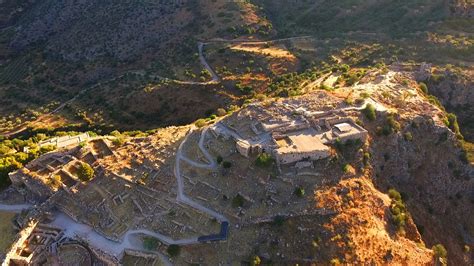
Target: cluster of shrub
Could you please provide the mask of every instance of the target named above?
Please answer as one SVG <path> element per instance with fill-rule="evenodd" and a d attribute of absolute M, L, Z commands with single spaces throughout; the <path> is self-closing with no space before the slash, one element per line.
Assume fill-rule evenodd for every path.
<path fill-rule="evenodd" d="M 263 167 L 268 167 L 272 165 L 274 161 L 270 154 L 266 153 L 261 153 L 257 158 L 255 162 L 256 166 Z"/>
<path fill-rule="evenodd" d="M 156 251 L 158 248 L 160 244 L 160 242 L 158 239 L 151 237 L 144 237 L 143 240 L 143 247 L 147 250 L 152 251 Z M 175 257 L 179 255 L 181 250 L 179 245 L 177 245 L 171 244 L 173 245 L 169 245 L 167 249 L 167 253 L 172 257 Z"/>
<path fill-rule="evenodd" d="M 408 212 L 402 198 L 401 194 L 397 190 L 393 189 L 389 189 L 388 194 L 392 201 L 390 209 L 392 216 L 392 220 L 397 227 L 398 232 L 404 232 L 405 227 L 410 214 Z M 441 244 L 435 244 L 432 248 L 436 257 L 442 259 L 445 263 L 448 255 L 446 248 Z M 468 250 L 470 248 L 465 246 L 464 250 Z"/>
<path fill-rule="evenodd" d="M 408 214 L 409 215 L 407 211 L 401 195 L 398 191 L 392 188 L 388 192 L 390 198 L 391 198 L 392 202 L 390 208 L 390 209 L 392 216 L 392 220 L 395 224 L 396 225 L 398 230 L 400 231 L 404 231 L 408 218 Z"/>
<path fill-rule="evenodd" d="M 351 86 L 358 82 L 366 73 L 366 69 L 359 69 L 352 71 L 350 71 L 350 66 L 346 64 L 342 64 L 340 65 L 336 65 L 332 67 L 332 71 L 333 73 L 338 72 L 342 73 L 341 74 L 338 79 L 337 78 L 336 84 L 342 84 L 346 86 Z"/>
<path fill-rule="evenodd" d="M 55 149 L 51 146 L 45 146 L 39 147 L 38 142 L 39 142 L 47 138 L 47 135 L 41 133 L 34 136 L 24 140 L 19 138 L 10 139 L 0 139 L 0 187 L 4 187 L 10 184 L 8 174 L 23 167 L 23 165 L 37 158 L 41 155 Z"/>
<path fill-rule="evenodd" d="M 398 132 L 401 128 L 401 127 L 400 123 L 395 120 L 395 118 L 394 114 L 388 114 L 386 117 L 385 124 L 382 126 L 377 127 L 376 132 L 377 135 L 383 135 L 387 136 L 393 133 Z"/>
<path fill-rule="evenodd" d="M 31 161 L 48 152 L 53 151 L 56 147 L 49 145 L 40 147 L 38 144 L 42 141 L 54 137 L 59 137 L 69 135 L 77 135 L 81 133 L 76 131 L 58 131 L 54 129 L 40 129 L 32 131 L 27 131 L 23 136 L 11 139 L 0 137 L 0 188 L 10 185 L 8 174 L 23 167 L 26 164 Z M 110 135 L 115 136 L 114 144 L 119 145 L 123 144 L 126 137 L 144 137 L 155 133 L 157 130 L 149 130 L 145 132 L 137 130 L 134 131 L 120 132 L 116 130 L 110 133 Z M 79 178 L 84 181 L 90 180 L 94 176 L 94 172 L 91 166 L 83 163 L 79 170 Z M 97 136 L 96 132 L 90 131 L 86 132 L 91 136 Z"/>
<path fill-rule="evenodd" d="M 207 125 L 211 122 L 216 120 L 219 117 L 221 117 L 231 113 L 238 109 L 238 107 L 234 105 L 230 105 L 226 110 L 223 108 L 218 108 L 214 114 L 213 110 L 209 110 L 206 114 L 207 118 L 202 118 L 195 121 L 195 126 L 199 128 L 201 128 Z"/>
<path fill-rule="evenodd" d="M 281 97 L 286 97 L 299 95 L 302 93 L 301 88 L 301 83 L 304 81 L 314 81 L 321 76 L 320 72 L 313 68 L 301 73 L 297 73 L 295 72 L 281 75 L 275 78 L 269 86 L 268 89 L 268 93 L 271 95 Z"/>
<path fill-rule="evenodd" d="M 268 36 L 270 32 L 271 32 L 273 28 L 271 24 L 259 25 L 256 24 L 252 25 L 246 25 L 232 26 L 227 28 L 226 31 L 231 34 L 234 34 L 234 36 L 257 34 L 258 34 L 262 36 Z"/>

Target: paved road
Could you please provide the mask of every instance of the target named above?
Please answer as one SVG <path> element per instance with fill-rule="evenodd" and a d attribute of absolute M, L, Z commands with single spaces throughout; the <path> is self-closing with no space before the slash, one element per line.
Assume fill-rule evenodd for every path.
<path fill-rule="evenodd" d="M 204 144 L 205 138 L 209 129 L 207 126 L 202 132 L 200 138 L 198 145 L 200 149 L 208 161 L 210 162 L 209 166 L 216 168 L 217 166 L 217 164 L 213 157 L 204 146 Z"/>
<path fill-rule="evenodd" d="M 213 82 L 217 83 L 221 80 L 220 79 L 216 73 L 208 63 L 203 53 L 203 48 L 205 44 L 206 43 L 200 42 L 199 41 L 198 46 L 199 58 L 202 65 L 208 70 L 211 75 L 212 79 Z"/>
<path fill-rule="evenodd" d="M 175 240 L 169 237 L 159 233 L 144 229 L 128 230 L 124 236 L 122 242 L 116 242 L 108 239 L 98 233 L 91 227 L 85 224 L 78 223 L 64 213 L 58 213 L 51 225 L 58 226 L 64 230 L 66 236 L 73 238 L 77 236 L 86 241 L 92 246 L 118 257 L 125 249 L 129 249 L 150 252 L 144 249 L 141 242 L 137 238 L 142 235 L 156 238 L 166 244 L 186 245 L 200 243 L 198 237 L 186 239 L 181 239 Z M 196 167 L 213 168 L 217 166 L 212 157 L 203 145 L 207 130 L 206 128 L 201 135 L 199 146 L 203 153 L 210 163 L 206 164 L 197 163 L 183 156 L 182 149 L 191 132 L 185 138 L 179 147 L 176 156 L 176 161 L 174 170 L 178 185 L 177 201 L 181 202 L 210 215 L 211 216 L 222 222 L 228 222 L 227 218 L 216 212 L 203 206 L 189 198 L 184 193 L 184 184 L 180 170 L 180 161 L 184 160 Z M 162 256 L 164 262 L 169 262 L 161 253 L 155 254 Z M 16 208 L 21 208 L 26 206 L 17 205 Z M 0 205 L 0 210 L 2 209 L 2 205 Z"/>
<path fill-rule="evenodd" d="M 185 81 L 172 79 L 164 77 L 158 75 L 154 75 L 150 76 L 161 80 L 165 80 L 173 82 L 177 84 L 192 85 L 198 85 L 202 86 L 216 84 L 220 83 L 220 79 L 216 72 L 214 71 L 207 61 L 204 55 L 203 51 L 206 44 L 219 42 L 236 43 L 243 43 L 264 44 L 273 42 L 290 40 L 312 38 L 312 36 L 296 36 L 298 37 L 293 37 L 277 39 L 265 41 L 242 40 L 214 39 L 210 40 L 206 42 L 198 42 L 198 51 L 200 63 L 208 70 L 211 75 L 212 79 L 209 81 L 202 82 L 194 81 Z M 14 130 L 9 132 L 1 133 L 0 136 L 9 137 L 16 135 L 26 130 L 31 125 L 39 121 L 42 117 L 56 113 L 63 109 L 66 105 L 74 101 L 81 95 L 89 90 L 93 88 L 101 85 L 101 83 L 98 83 L 90 87 L 86 88 L 81 91 L 75 96 L 62 104 L 52 111 L 39 117 L 33 121 L 25 123 L 18 128 Z M 137 71 L 131 71 L 109 80 L 112 81 L 131 73 L 144 75 L 144 73 Z"/>
<path fill-rule="evenodd" d="M 125 236 L 123 241 L 119 243 L 108 239 L 99 234 L 91 227 L 87 225 L 75 222 L 72 218 L 63 213 L 58 213 L 54 221 L 50 223 L 50 224 L 63 229 L 65 236 L 72 238 L 78 237 L 87 242 L 91 246 L 106 252 L 117 257 L 125 250 L 128 249 L 153 253 L 159 256 L 165 265 L 171 265 L 167 257 L 158 252 L 150 251 L 144 248 L 142 243 L 138 240 L 138 236 L 141 234 L 147 235 L 159 238 L 161 240 L 157 233 L 150 232 L 147 230 L 130 230 Z M 163 242 L 168 243 L 164 239 Z"/>
<path fill-rule="evenodd" d="M 208 215 L 212 216 L 221 222 L 228 222 L 227 218 L 213 210 L 209 209 L 187 197 L 184 193 L 184 183 L 181 174 L 180 167 L 180 163 L 185 157 L 182 152 L 182 149 L 192 131 L 185 137 L 185 138 L 180 145 L 176 153 L 176 159 L 174 172 L 177 179 L 178 187 L 177 200 L 203 212 L 207 213 Z M 202 133 L 199 143 L 199 146 L 201 150 L 210 163 L 205 168 L 215 168 L 216 164 L 214 160 L 207 150 L 203 146 L 204 139 L 207 131 L 207 127 Z M 199 163 L 193 163 L 193 166 L 198 165 L 202 165 Z M 185 161 L 189 163 L 191 160 L 186 158 Z"/>
<path fill-rule="evenodd" d="M 211 169 L 215 169 L 217 168 L 217 164 L 213 159 L 213 158 L 204 146 L 204 142 L 205 138 L 208 128 L 205 128 L 201 134 L 200 139 L 198 143 L 198 145 L 201 151 L 204 155 L 206 159 L 209 163 L 196 162 L 184 156 L 184 155 L 180 156 L 180 160 L 184 161 L 194 167 L 199 168 Z M 182 145 L 184 145 L 183 142 Z"/>
<path fill-rule="evenodd" d="M 269 40 L 265 41 L 255 40 L 249 40 L 233 39 L 229 39 L 215 38 L 208 41 L 203 44 L 205 44 L 222 42 L 227 43 L 234 43 L 247 44 L 245 43 L 254 44 L 265 44 L 275 42 L 292 40 L 313 38 L 315 37 L 311 36 L 307 35 L 308 36 L 299 36 L 284 38 Z"/>
<path fill-rule="evenodd" d="M 212 169 L 215 168 L 210 165 L 205 163 L 203 163 L 193 161 L 188 158 L 183 156 L 181 159 L 181 160 L 186 162 L 194 167 L 199 168 Z"/>
<path fill-rule="evenodd" d="M 32 207 L 34 205 L 28 204 L 18 204 L 14 205 L 4 204 L 0 204 L 0 211 L 13 212 L 20 212 L 26 209 L 28 209 Z"/>
<path fill-rule="evenodd" d="M 207 43 L 199 42 L 198 43 L 198 53 L 200 62 L 203 66 L 211 75 L 211 79 L 212 80 L 203 82 L 195 81 L 185 81 L 173 79 L 168 78 L 157 75 L 153 75 L 150 77 L 156 78 L 162 80 L 169 81 L 177 84 L 190 85 L 199 85 L 203 86 L 207 85 L 218 84 L 220 81 L 220 79 L 216 73 L 209 64 L 206 59 L 203 52 L 205 44 Z"/>
<path fill-rule="evenodd" d="M 156 238 L 166 244 L 186 245 L 200 243 L 198 237 L 186 239 L 181 239 L 175 240 L 169 237 L 159 233 L 144 229 L 129 230 L 124 236 L 122 242 L 116 242 L 108 239 L 98 233 L 90 226 L 85 224 L 79 223 L 75 221 L 64 213 L 57 213 L 55 218 L 50 224 L 62 228 L 66 236 L 72 238 L 79 237 L 85 241 L 90 245 L 101 250 L 118 257 L 123 251 L 127 249 L 150 252 L 143 247 L 141 241 L 138 240 L 138 236 L 143 235 Z M 228 222 L 227 218 L 213 210 L 207 208 L 187 197 L 184 193 L 184 184 L 180 170 L 180 162 L 185 161 L 196 167 L 209 169 L 216 168 L 217 164 L 213 159 L 211 154 L 204 148 L 204 143 L 208 128 L 205 128 L 201 134 L 199 142 L 199 147 L 206 158 L 210 163 L 207 164 L 194 162 L 190 159 L 183 156 L 182 149 L 192 131 L 188 134 L 180 145 L 176 154 L 175 173 L 178 185 L 177 201 L 181 202 L 201 211 L 213 217 L 222 222 Z M 0 204 L 0 211 L 20 212 L 33 206 L 29 204 L 20 204 L 14 205 Z M 153 252 L 161 257 L 164 263 L 170 264 L 167 258 L 158 252 Z"/>

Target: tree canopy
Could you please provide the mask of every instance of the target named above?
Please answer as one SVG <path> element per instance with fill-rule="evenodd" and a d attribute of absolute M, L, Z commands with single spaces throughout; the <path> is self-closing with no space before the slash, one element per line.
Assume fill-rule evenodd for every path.
<path fill-rule="evenodd" d="M 89 164 L 85 163 L 81 163 L 81 164 L 78 170 L 78 177 L 83 181 L 88 181 L 92 179 L 94 175 L 94 170 Z"/>

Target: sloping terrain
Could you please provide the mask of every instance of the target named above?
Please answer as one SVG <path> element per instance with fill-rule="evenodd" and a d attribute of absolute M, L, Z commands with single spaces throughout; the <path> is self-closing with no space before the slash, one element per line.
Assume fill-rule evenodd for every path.
<path fill-rule="evenodd" d="M 329 222 L 324 225 L 329 231 L 333 232 L 332 247 L 337 252 L 339 257 L 344 257 L 357 264 L 362 263 L 373 263 L 378 264 L 382 262 L 393 264 L 426 265 L 433 263 L 433 252 L 424 247 L 413 221 L 409 220 L 405 230 L 411 233 L 404 236 L 396 235 L 395 230 L 390 226 L 391 220 L 390 214 L 391 199 L 386 195 L 375 189 L 369 180 L 362 178 L 343 181 L 325 191 L 318 191 L 316 196 L 319 208 L 326 208 L 337 213 Z"/>
<path fill-rule="evenodd" d="M 250 262 L 292 264 L 316 263 L 321 264 L 390 264 L 431 265 L 438 261 L 468 266 L 473 260 L 471 251 L 473 223 L 471 217 L 474 183 L 472 166 L 463 159 L 463 151 L 455 132 L 444 123 L 448 116 L 445 111 L 425 93 L 414 79 L 415 72 L 404 70 L 403 64 L 388 68 L 372 69 L 357 83 L 332 89 L 317 88 L 304 95 L 283 99 L 269 99 L 251 104 L 228 116 L 197 124 L 202 129 L 170 128 L 165 135 L 157 131 L 152 135 L 128 140 L 118 132 L 112 133 L 116 138 L 94 139 L 70 150 L 76 158 L 90 162 L 98 173 L 93 179 L 76 183 L 73 187 L 79 190 L 71 196 L 84 196 L 83 200 L 92 208 L 101 208 L 99 196 L 109 199 L 116 216 L 121 215 L 130 220 L 134 219 L 125 207 L 142 213 L 148 205 L 144 200 L 138 208 L 133 207 L 133 198 L 122 196 L 129 204 L 116 204 L 114 193 L 99 193 L 95 183 L 118 195 L 123 193 L 124 182 L 128 192 L 145 191 L 144 197 L 152 197 L 156 201 L 159 195 L 171 194 L 168 200 L 160 202 L 159 207 L 165 209 L 178 196 L 180 208 L 184 204 L 206 211 L 214 217 L 231 224 L 224 241 L 187 245 L 200 240 L 192 239 L 176 240 L 181 246 L 179 255 L 169 252 L 170 242 L 155 246 L 151 250 L 169 254 L 177 265 L 198 262 L 213 265 L 221 263 Z M 219 136 L 213 123 L 224 123 L 242 129 L 241 133 L 254 136 L 249 124 L 257 118 L 272 121 L 297 119 L 303 114 L 308 117 L 331 116 L 337 114 L 338 118 L 348 118 L 367 130 L 368 138 L 365 142 L 358 141 L 329 143 L 331 151 L 328 158 L 315 161 L 302 172 L 300 168 L 283 165 L 279 170 L 271 160 L 267 166 L 258 164 L 258 157 L 247 158 L 236 152 L 233 140 Z M 25 172 L 31 178 L 46 181 L 40 186 L 51 188 L 59 195 L 68 193 L 55 186 L 48 171 L 66 170 L 76 175 L 75 165 L 57 158 L 60 163 L 45 163 L 59 153 L 49 153 L 12 175 L 18 183 Z M 185 213 L 170 212 L 159 212 L 171 223 L 182 227 L 175 232 L 195 232 L 197 226 L 203 224 L 217 231 L 217 220 L 206 218 L 190 227 L 182 223 L 192 221 Z M 114 250 L 130 246 L 129 235 L 144 233 L 162 240 L 163 224 L 159 222 L 153 232 L 121 227 L 110 227 L 125 237 L 123 245 L 115 243 L 103 249 Z M 62 198 L 54 202 L 66 211 L 75 206 L 74 213 L 84 211 L 78 204 L 64 204 Z M 121 177 L 111 182 L 102 176 L 106 168 Z M 103 222 L 89 223 L 97 232 L 102 232 Z M 90 236 L 93 245 L 98 245 L 100 236 Z M 165 149 L 167 143 L 173 143 L 174 152 Z M 164 88 L 156 87 L 147 92 L 152 94 Z M 156 195 L 150 195 L 150 183 L 154 186 Z M 108 216 L 97 210 L 97 215 L 107 220 Z M 153 223 L 153 219 L 144 219 L 145 224 Z M 93 160 L 106 156 L 96 164 Z M 42 195 L 41 190 L 33 191 Z"/>
<path fill-rule="evenodd" d="M 442 37 L 450 35 L 453 40 L 465 38 L 472 40 L 472 25 L 473 19 L 468 16 L 462 16 L 449 10 L 452 4 L 445 0 L 427 1 L 329 1 L 322 0 L 314 1 L 299 1 L 295 3 L 287 1 L 272 1 L 258 0 L 254 2 L 262 6 L 280 36 L 291 36 L 309 34 L 321 39 L 335 40 L 336 47 L 352 47 L 362 44 L 371 46 L 379 44 L 384 46 L 366 59 L 373 60 L 403 60 L 430 61 L 440 63 L 451 63 L 472 62 L 472 44 L 457 47 L 435 43 L 430 39 L 431 34 L 438 34 Z M 465 3 L 463 7 L 471 13 L 474 8 L 473 4 Z M 436 51 L 436 56 L 432 53 Z"/>
<path fill-rule="evenodd" d="M 104 1 L 0 0 L 0 186 L 9 186 L 8 174 L 33 162 L 45 186 L 68 195 L 71 205 L 57 197 L 55 202 L 65 210 L 74 208 L 90 227 L 118 241 L 106 247 L 113 251 L 138 246 L 140 250 L 169 255 L 176 265 L 276 264 L 423 265 L 472 265 L 474 258 L 474 104 L 474 2 L 470 0 L 298 0 L 264 0 Z M 343 144 L 337 137 L 328 147 L 329 158 L 313 161 L 305 158 L 295 166 L 277 166 L 274 158 L 257 156 L 251 146 L 248 159 L 239 153 L 242 147 L 215 127 L 218 122 L 249 136 L 251 142 L 263 136 L 273 138 L 283 132 L 262 132 L 258 120 L 263 117 L 270 123 L 292 125 L 303 120 L 319 132 L 322 119 L 347 118 L 364 131 L 368 139 Z M 59 186 L 50 172 L 60 160 L 42 163 L 57 148 L 43 143 L 46 139 L 88 131 L 89 140 L 74 144 L 73 154 L 93 167 L 99 178 L 75 183 L 74 188 Z M 157 244 L 164 232 L 182 238 Z M 141 244 L 150 241 L 136 225 L 140 222 L 148 231 L 144 234 L 152 239 L 151 248 Z M 178 255 L 170 254 L 171 243 L 183 244 Z M 199 236 L 215 239 L 220 229 L 217 242 L 200 243 Z M 21 198 L 37 200 L 20 186 Z M 102 211 L 102 196 L 113 211 Z M 95 213 L 80 206 L 90 197 L 94 200 L 86 203 Z M 90 235 L 101 246 L 100 236 Z M 97 160 L 105 150 L 109 157 Z M 172 149 L 165 149 L 167 142 L 173 142 Z M 95 221 L 96 216 L 113 222 Z M 140 192 L 129 197 L 122 192 Z M 158 202 L 165 192 L 170 195 Z M 8 242 L 12 233 L 8 225 Z M 152 199 L 157 205 L 149 208 Z M 277 141 L 290 143 L 286 138 Z"/>
<path fill-rule="evenodd" d="M 202 81 L 208 78 L 198 55 L 198 41 L 215 40 L 204 47 L 203 55 L 222 78 L 222 92 L 233 98 L 225 104 L 241 103 L 243 100 L 268 95 L 294 95 L 302 92 L 282 92 L 273 88 L 295 77 L 294 72 L 298 73 L 325 70 L 335 63 L 366 67 L 382 62 L 387 64 L 397 61 L 431 62 L 442 65 L 447 63 L 467 67 L 474 61 L 472 19 L 468 14 L 473 9 L 469 1 L 337 1 L 249 1 L 241 2 L 188 0 L 175 2 L 106 3 L 90 1 L 71 2 L 39 1 L 18 2 L 4 1 L 0 5 L 5 22 L 0 32 L 0 50 L 4 51 L 3 63 L 0 67 L 0 112 L 9 118 L 1 125 L 2 131 L 12 132 L 73 98 L 81 91 L 99 84 L 112 82 L 126 73 L 139 71 L 148 76 L 156 76 L 189 81 Z M 229 43 L 224 40 L 239 39 L 254 41 L 308 35 L 309 39 L 288 39 L 274 42 L 250 43 Z M 88 127 L 87 121 L 75 120 L 68 113 L 60 115 L 69 124 L 79 123 Z M 101 106 L 82 105 L 78 109 L 87 109 L 91 113 L 104 112 Z M 181 121 L 179 117 L 173 120 L 155 121 L 150 127 Z M 184 102 L 177 101 L 170 109 L 180 109 Z M 209 106 L 224 107 L 221 101 L 216 101 Z M 129 119 L 141 120 L 140 115 L 130 114 Z M 193 118 L 201 118 L 203 112 L 199 111 Z M 151 78 L 146 82 L 153 83 L 157 80 Z M 112 109 L 121 108 L 113 104 Z M 130 106 L 135 110 L 142 107 Z M 109 103 L 115 100 L 105 99 Z M 140 85 L 132 90 L 140 89 Z"/>
<path fill-rule="evenodd" d="M 428 1 L 410 1 L 406 0 L 398 1 L 377 1 L 373 0 L 367 1 L 328 1 L 324 0 L 310 1 L 298 1 L 294 3 L 290 1 L 278 1 L 256 0 L 255 2 L 263 6 L 263 10 L 268 13 L 276 28 L 282 35 L 293 34 L 297 32 L 314 33 L 320 36 L 331 36 L 335 37 L 352 32 L 360 32 L 374 35 L 377 34 L 379 38 L 385 36 L 407 36 L 431 28 L 432 24 L 444 20 L 450 16 L 450 3 L 444 0 Z M 470 4 L 461 5 L 457 6 L 466 6 Z"/>
<path fill-rule="evenodd" d="M 42 1 L 24 3 L 7 1 L 0 3 L 0 7 L 6 21 L 0 29 L 0 51 L 5 51 L 0 69 L 0 92 L 1 98 L 0 113 L 6 116 L 11 115 L 16 119 L 10 119 L 6 127 L 12 129 L 26 121 L 32 120 L 74 97 L 80 92 L 99 83 L 113 81 L 127 73 L 137 71 L 166 78 L 195 81 L 197 80 L 182 74 L 188 69 L 207 78 L 198 58 L 198 40 L 205 40 L 213 38 L 232 38 L 248 34 L 269 35 L 271 28 L 267 21 L 256 14 L 255 7 L 248 3 L 221 1 L 198 1 L 156 2 L 151 1 L 110 3 L 91 1 L 70 2 Z M 202 115 L 200 111 L 193 119 L 198 119 Z M 171 108 L 179 108 L 184 104 L 180 103 Z M 210 105 L 222 105 L 217 101 Z M 161 121 L 156 126 L 167 122 Z"/>
<path fill-rule="evenodd" d="M 470 17 L 474 17 L 474 4 L 472 1 L 468 0 L 451 0 L 451 6 L 450 8 L 452 13 L 453 13 L 458 16 Z"/>
<path fill-rule="evenodd" d="M 288 100 L 281 100 L 280 105 L 289 108 L 295 101 L 311 111 L 312 104 L 331 105 L 341 116 L 338 106 L 351 103 L 348 98 L 358 99 L 366 94 L 377 103 L 377 111 L 373 120 L 367 118 L 363 111 L 358 114 L 358 123 L 368 130 L 370 135 L 369 142 L 362 146 L 345 146 L 338 148 L 337 155 L 315 166 L 319 174 L 308 181 L 301 175 L 289 174 L 265 181 L 265 176 L 258 167 L 245 170 L 245 163 L 237 157 L 223 157 L 237 164 L 226 175 L 211 178 L 211 186 L 225 178 L 225 185 L 236 179 L 240 180 L 238 191 L 249 197 L 238 216 L 257 221 L 240 225 L 236 217 L 237 228 L 231 231 L 228 243 L 214 244 L 210 247 L 184 247 L 178 262 L 189 260 L 196 261 L 200 259 L 212 264 L 223 262 L 218 255 L 200 256 L 212 249 L 223 255 L 231 251 L 231 262 L 245 257 L 252 261 L 256 254 L 263 263 L 279 262 L 284 264 L 311 262 L 319 263 L 432 265 L 438 260 L 458 265 L 469 265 L 472 261 L 471 245 L 473 227 L 470 210 L 473 205 L 472 194 L 474 187 L 471 165 L 462 159 L 463 151 L 455 134 L 443 122 L 447 114 L 434 103 L 430 103 L 429 96 L 421 91 L 410 72 L 389 71 L 387 75 L 375 70 L 368 73 L 360 83 L 328 92 L 314 92 Z M 313 208 L 318 214 L 298 210 L 304 200 L 291 199 L 292 214 L 281 220 L 276 218 L 258 219 L 258 213 L 252 209 L 271 211 L 279 202 L 268 205 L 249 192 L 256 186 L 286 178 L 288 182 L 303 187 L 306 194 L 302 198 L 314 204 Z M 429 250 L 441 243 L 447 250 L 447 258 L 437 249 Z M 274 113 L 275 104 L 270 100 L 261 104 Z M 281 185 L 268 198 L 282 196 Z M 247 111 L 255 107 L 251 106 L 240 111 L 240 121 Z M 227 122 L 237 127 L 237 119 Z M 224 185 L 219 189 L 227 191 Z M 198 176 L 206 176 L 203 171 Z M 258 196 L 264 192 L 261 188 Z"/>

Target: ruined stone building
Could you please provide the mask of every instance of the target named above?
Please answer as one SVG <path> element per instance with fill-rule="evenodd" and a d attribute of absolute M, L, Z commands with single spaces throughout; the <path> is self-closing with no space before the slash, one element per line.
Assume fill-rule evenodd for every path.
<path fill-rule="evenodd" d="M 329 157 L 331 153 L 329 147 L 322 143 L 321 139 L 317 136 L 317 132 L 313 129 L 306 129 L 308 130 L 294 132 L 275 138 L 277 144 L 277 148 L 274 151 L 275 158 L 279 164 L 288 164 L 306 160 L 317 160 Z"/>

